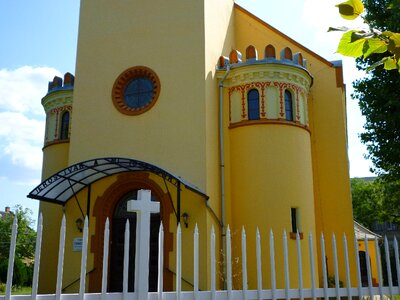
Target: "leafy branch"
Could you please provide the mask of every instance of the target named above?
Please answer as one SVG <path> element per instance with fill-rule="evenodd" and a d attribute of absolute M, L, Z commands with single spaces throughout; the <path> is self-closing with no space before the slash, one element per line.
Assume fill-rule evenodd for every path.
<path fill-rule="evenodd" d="M 400 73 L 400 33 L 389 31 L 384 31 L 382 32 L 374 28 L 357 30 L 344 27 L 330 27 L 327 31 L 340 31 L 344 32 L 338 46 L 337 52 L 345 56 L 368 58 L 371 54 L 388 53 L 383 58 L 370 66 L 367 70 L 367 72 L 381 65 L 387 70 L 397 69 Z M 337 5 L 339 12 L 344 19 L 353 20 L 361 16 L 364 11 L 364 6 L 361 0 L 350 0 Z"/>

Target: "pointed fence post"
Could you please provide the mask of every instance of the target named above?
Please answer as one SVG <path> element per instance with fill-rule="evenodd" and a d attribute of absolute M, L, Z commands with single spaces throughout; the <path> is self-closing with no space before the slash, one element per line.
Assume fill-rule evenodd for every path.
<path fill-rule="evenodd" d="M 366 252 L 366 261 L 367 267 L 368 281 L 368 285 L 369 293 L 372 300 L 373 298 L 373 291 L 372 276 L 372 272 L 370 260 L 369 249 L 367 237 L 365 234 L 364 240 Z"/>
<path fill-rule="evenodd" d="M 261 265 L 262 267 L 261 254 L 261 240 L 260 233 L 258 228 L 257 226 L 256 233 L 256 249 L 257 269 L 257 292 L 258 300 L 261 300 L 262 298 L 262 272 Z"/>
<path fill-rule="evenodd" d="M 105 300 L 106 295 L 107 291 L 107 285 L 108 267 L 109 247 L 109 218 L 107 217 L 105 224 L 104 236 L 103 249 L 103 258 L 102 279 L 102 287 L 101 291 L 102 295 L 100 299 Z"/>
<path fill-rule="evenodd" d="M 333 234 L 332 237 L 332 246 L 334 262 L 334 271 L 335 281 L 336 299 L 339 300 L 340 300 L 339 290 L 340 286 L 339 281 L 339 275 L 338 264 L 337 251 L 335 234 Z"/>
<path fill-rule="evenodd" d="M 242 282 L 243 288 L 242 286 L 243 292 L 243 300 L 247 300 L 247 259 L 246 240 L 246 235 L 245 230 L 243 225 L 242 230 Z"/>
<path fill-rule="evenodd" d="M 351 300 L 351 282 L 349 262 L 348 253 L 348 248 L 346 234 L 344 234 L 343 239 L 344 250 L 344 254 L 346 273 L 346 281 L 347 295 Z"/>
<path fill-rule="evenodd" d="M 57 276 L 56 291 L 56 300 L 61 300 L 62 284 L 63 270 L 64 260 L 65 246 L 66 226 L 66 219 L 65 214 L 63 214 L 60 231 L 59 249 L 58 260 Z"/>
<path fill-rule="evenodd" d="M 230 227 L 228 224 L 226 234 L 226 255 L 227 275 L 227 294 L 228 300 L 231 300 L 232 296 L 232 267 L 231 248 L 231 234 Z"/>
<path fill-rule="evenodd" d="M 296 236 L 296 247 L 297 253 L 298 271 L 298 286 L 300 298 L 302 300 L 304 299 L 303 292 L 303 288 L 302 261 L 302 255 L 300 241 L 300 236 L 299 231 L 297 231 Z"/>
<path fill-rule="evenodd" d="M 210 248 L 211 254 L 210 252 L 211 262 L 211 287 L 211 299 L 214 300 L 215 300 L 216 290 L 216 270 L 215 266 L 216 264 L 215 245 L 215 232 L 214 227 L 212 224 L 211 231 L 211 235 Z"/>
<path fill-rule="evenodd" d="M 283 242 L 284 254 L 283 252 L 284 258 L 284 264 L 285 282 L 285 297 L 286 299 L 290 299 L 289 291 L 290 289 L 290 282 L 289 267 L 288 246 L 287 239 L 286 228 L 284 231 L 283 238 Z"/>
<path fill-rule="evenodd" d="M 158 292 L 158 300 L 162 300 L 163 296 L 163 279 L 164 259 L 164 237 L 163 224 L 161 221 L 159 229 L 159 241 L 158 260 L 158 282 L 157 286 Z"/>
<path fill-rule="evenodd" d="M 273 232 L 271 227 L 270 232 L 270 237 L 269 241 L 270 249 L 270 262 L 271 280 L 271 284 L 272 300 L 276 300 L 276 278 L 275 259 L 274 241 L 274 237 Z"/>
<path fill-rule="evenodd" d="M 378 285 L 380 297 L 380 299 L 384 299 L 383 295 L 383 291 L 382 287 L 383 283 L 383 278 L 382 274 L 380 250 L 377 237 L 375 235 L 375 244 L 376 260 L 376 264 L 378 271 Z M 389 263 L 390 265 L 390 260 Z"/>
<path fill-rule="evenodd" d="M 36 243 L 35 254 L 35 259 L 33 275 L 32 284 L 32 290 L 31 297 L 32 295 L 32 300 L 36 299 L 37 295 L 38 286 L 39 278 L 39 270 L 40 266 L 41 248 L 42 239 L 43 221 L 43 217 L 42 213 L 40 213 L 38 222 L 37 231 Z"/>
<path fill-rule="evenodd" d="M 194 276 L 194 285 L 193 292 L 194 300 L 198 300 L 199 298 L 199 239 L 198 226 L 196 222 L 194 233 L 194 259 L 194 272 L 193 270 Z"/>
<path fill-rule="evenodd" d="M 16 246 L 16 242 L 18 226 L 17 214 L 15 214 L 12 227 L 12 232 L 10 244 L 9 257 L 7 274 L 7 278 L 6 289 L 5 298 L 6 300 L 10 300 L 11 296 L 12 283 L 14 266 L 15 252 Z"/>
<path fill-rule="evenodd" d="M 86 283 L 86 274 L 87 256 L 88 236 L 89 225 L 88 224 L 88 218 L 86 215 L 84 223 L 83 238 L 83 245 L 81 253 L 81 264 L 80 283 L 79 296 L 79 300 L 84 300 L 85 291 Z"/>
<path fill-rule="evenodd" d="M 316 284 L 315 267 L 314 250 L 314 246 L 313 241 L 312 234 L 310 231 L 309 236 L 309 247 L 310 265 L 311 275 L 312 293 L 312 298 L 315 300 L 316 298 Z"/>
<path fill-rule="evenodd" d="M 328 294 L 328 286 L 327 271 L 326 258 L 325 241 L 323 233 L 321 233 L 321 254 L 323 278 L 323 279 L 324 299 L 327 300 L 329 299 Z"/>
<path fill-rule="evenodd" d="M 358 243 L 356 235 L 354 233 L 354 245 L 356 264 L 357 279 L 358 285 L 357 284 L 358 291 L 358 296 L 359 300 L 362 300 L 362 282 L 361 277 L 360 264 L 358 247 Z"/>
<path fill-rule="evenodd" d="M 130 223 L 128 218 L 125 225 L 124 247 L 124 257 L 123 264 L 124 262 L 123 269 L 123 292 L 122 290 L 123 296 L 123 300 L 127 300 L 128 298 L 128 286 L 129 270 L 129 266 L 130 238 Z"/>
<path fill-rule="evenodd" d="M 182 278 L 181 273 L 181 256 L 182 258 L 181 251 L 181 228 L 180 223 L 178 223 L 176 239 L 176 299 L 179 300 L 181 299 L 181 282 Z"/>
<path fill-rule="evenodd" d="M 390 262 L 388 263 L 386 263 L 387 269 L 387 276 L 389 285 L 389 289 L 390 299 L 394 299 L 393 290 L 393 284 L 391 267 L 389 251 L 389 246 L 387 238 L 387 236 L 385 236 L 384 240 L 384 244 L 385 256 L 386 262 Z"/>
<path fill-rule="evenodd" d="M 397 294 L 400 294 L 400 279 L 399 281 L 400 275 L 400 263 L 399 250 L 397 238 L 395 236 L 394 241 L 394 247 L 395 259 L 396 267 L 398 282 Z"/>

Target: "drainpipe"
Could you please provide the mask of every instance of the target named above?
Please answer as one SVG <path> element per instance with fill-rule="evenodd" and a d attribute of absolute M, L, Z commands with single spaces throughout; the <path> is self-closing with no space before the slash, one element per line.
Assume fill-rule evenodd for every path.
<path fill-rule="evenodd" d="M 226 72 L 224 76 L 219 83 L 219 125 L 220 147 L 220 175 L 221 197 L 221 227 L 222 249 L 223 253 L 225 254 L 223 260 L 223 275 L 226 279 L 226 243 L 225 238 L 226 240 L 225 221 L 225 182 L 224 169 L 225 165 L 224 156 L 224 139 L 223 116 L 223 84 L 230 71 L 230 65 L 228 65 Z M 226 284 L 226 280 L 224 280 L 224 287 Z"/>

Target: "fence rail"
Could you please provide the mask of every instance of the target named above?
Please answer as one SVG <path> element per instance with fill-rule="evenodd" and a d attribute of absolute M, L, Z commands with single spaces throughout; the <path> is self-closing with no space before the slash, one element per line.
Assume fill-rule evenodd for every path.
<path fill-rule="evenodd" d="M 161 223 L 159 234 L 158 281 L 157 292 L 148 292 L 140 283 L 140 275 L 135 277 L 135 292 L 128 292 L 129 238 L 129 221 L 126 225 L 125 236 L 123 283 L 123 291 L 119 293 L 107 293 L 108 260 L 109 252 L 109 220 L 106 221 L 104 235 L 104 248 L 101 293 L 85 293 L 87 252 L 89 229 L 87 217 L 84 223 L 79 292 L 75 294 L 62 294 L 62 287 L 66 226 L 66 219 L 63 215 L 60 232 L 57 278 L 55 294 L 38 294 L 39 270 L 40 265 L 43 218 L 40 214 L 37 230 L 36 251 L 31 295 L 12 295 L 12 281 L 17 232 L 17 217 L 15 216 L 13 224 L 5 296 L 0 296 L 0 300 L 126 300 L 134 299 L 165 300 L 171 299 L 184 300 L 218 300 L 305 299 L 325 299 L 334 298 L 338 300 L 342 297 L 357 297 L 361 299 L 365 296 L 373 297 L 378 296 L 382 299 L 386 297 L 393 299 L 395 295 L 400 295 L 400 269 L 398 241 L 394 239 L 392 249 L 394 253 L 395 267 L 392 271 L 391 263 L 387 263 L 384 271 L 382 267 L 378 239 L 374 243 L 376 254 L 376 262 L 371 262 L 366 258 L 366 264 L 368 276 L 368 286 L 362 287 L 357 238 L 354 238 L 357 284 L 351 282 L 348 247 L 346 236 L 343 236 L 344 254 L 344 263 L 346 272 L 345 287 L 340 287 L 339 281 L 338 260 L 335 235 L 332 236 L 332 245 L 334 264 L 335 287 L 328 287 L 327 267 L 325 259 L 321 259 L 323 279 L 323 287 L 318 287 L 315 271 L 316 259 L 314 252 L 314 243 L 312 234 L 308 236 L 308 252 L 311 281 L 311 288 L 303 287 L 303 257 L 299 234 L 297 233 L 296 246 L 298 286 L 294 288 L 290 286 L 289 269 L 288 241 L 286 232 L 283 233 L 284 278 L 285 288 L 281 289 L 277 288 L 275 258 L 275 238 L 271 229 L 269 236 L 270 289 L 263 289 L 262 282 L 262 261 L 261 236 L 257 228 L 256 237 L 257 289 L 251 291 L 247 287 L 247 267 L 246 234 L 244 227 L 241 232 L 242 290 L 234 290 L 232 282 L 232 260 L 231 233 L 228 225 L 226 236 L 226 290 L 217 290 L 216 267 L 216 248 L 214 227 L 210 231 L 210 291 L 199 291 L 199 231 L 196 224 L 193 237 L 193 291 L 182 291 L 181 280 L 176 280 L 175 292 L 163 292 L 163 269 L 164 231 Z M 182 278 L 182 241 L 180 224 L 178 226 L 176 236 L 176 278 Z M 371 272 L 371 263 L 375 263 L 378 271 L 378 287 L 373 286 Z M 384 237 L 383 250 L 386 262 L 390 261 L 390 249 L 388 240 Z M 321 234 L 321 257 L 325 258 L 325 239 Z M 370 257 L 367 238 L 364 238 L 366 257 Z M 383 285 L 383 271 L 387 275 L 387 286 Z M 397 275 L 397 284 L 393 285 L 392 274 Z"/>

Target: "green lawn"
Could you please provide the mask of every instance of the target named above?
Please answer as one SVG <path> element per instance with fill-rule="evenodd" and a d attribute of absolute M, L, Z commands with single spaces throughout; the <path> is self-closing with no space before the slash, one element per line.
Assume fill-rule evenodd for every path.
<path fill-rule="evenodd" d="M 20 288 L 13 288 L 12 293 L 12 295 L 30 295 L 31 293 L 31 287 L 22 287 Z M 0 295 L 5 295 L 5 284 L 4 287 L 4 291 L 3 288 L 0 288 Z"/>

